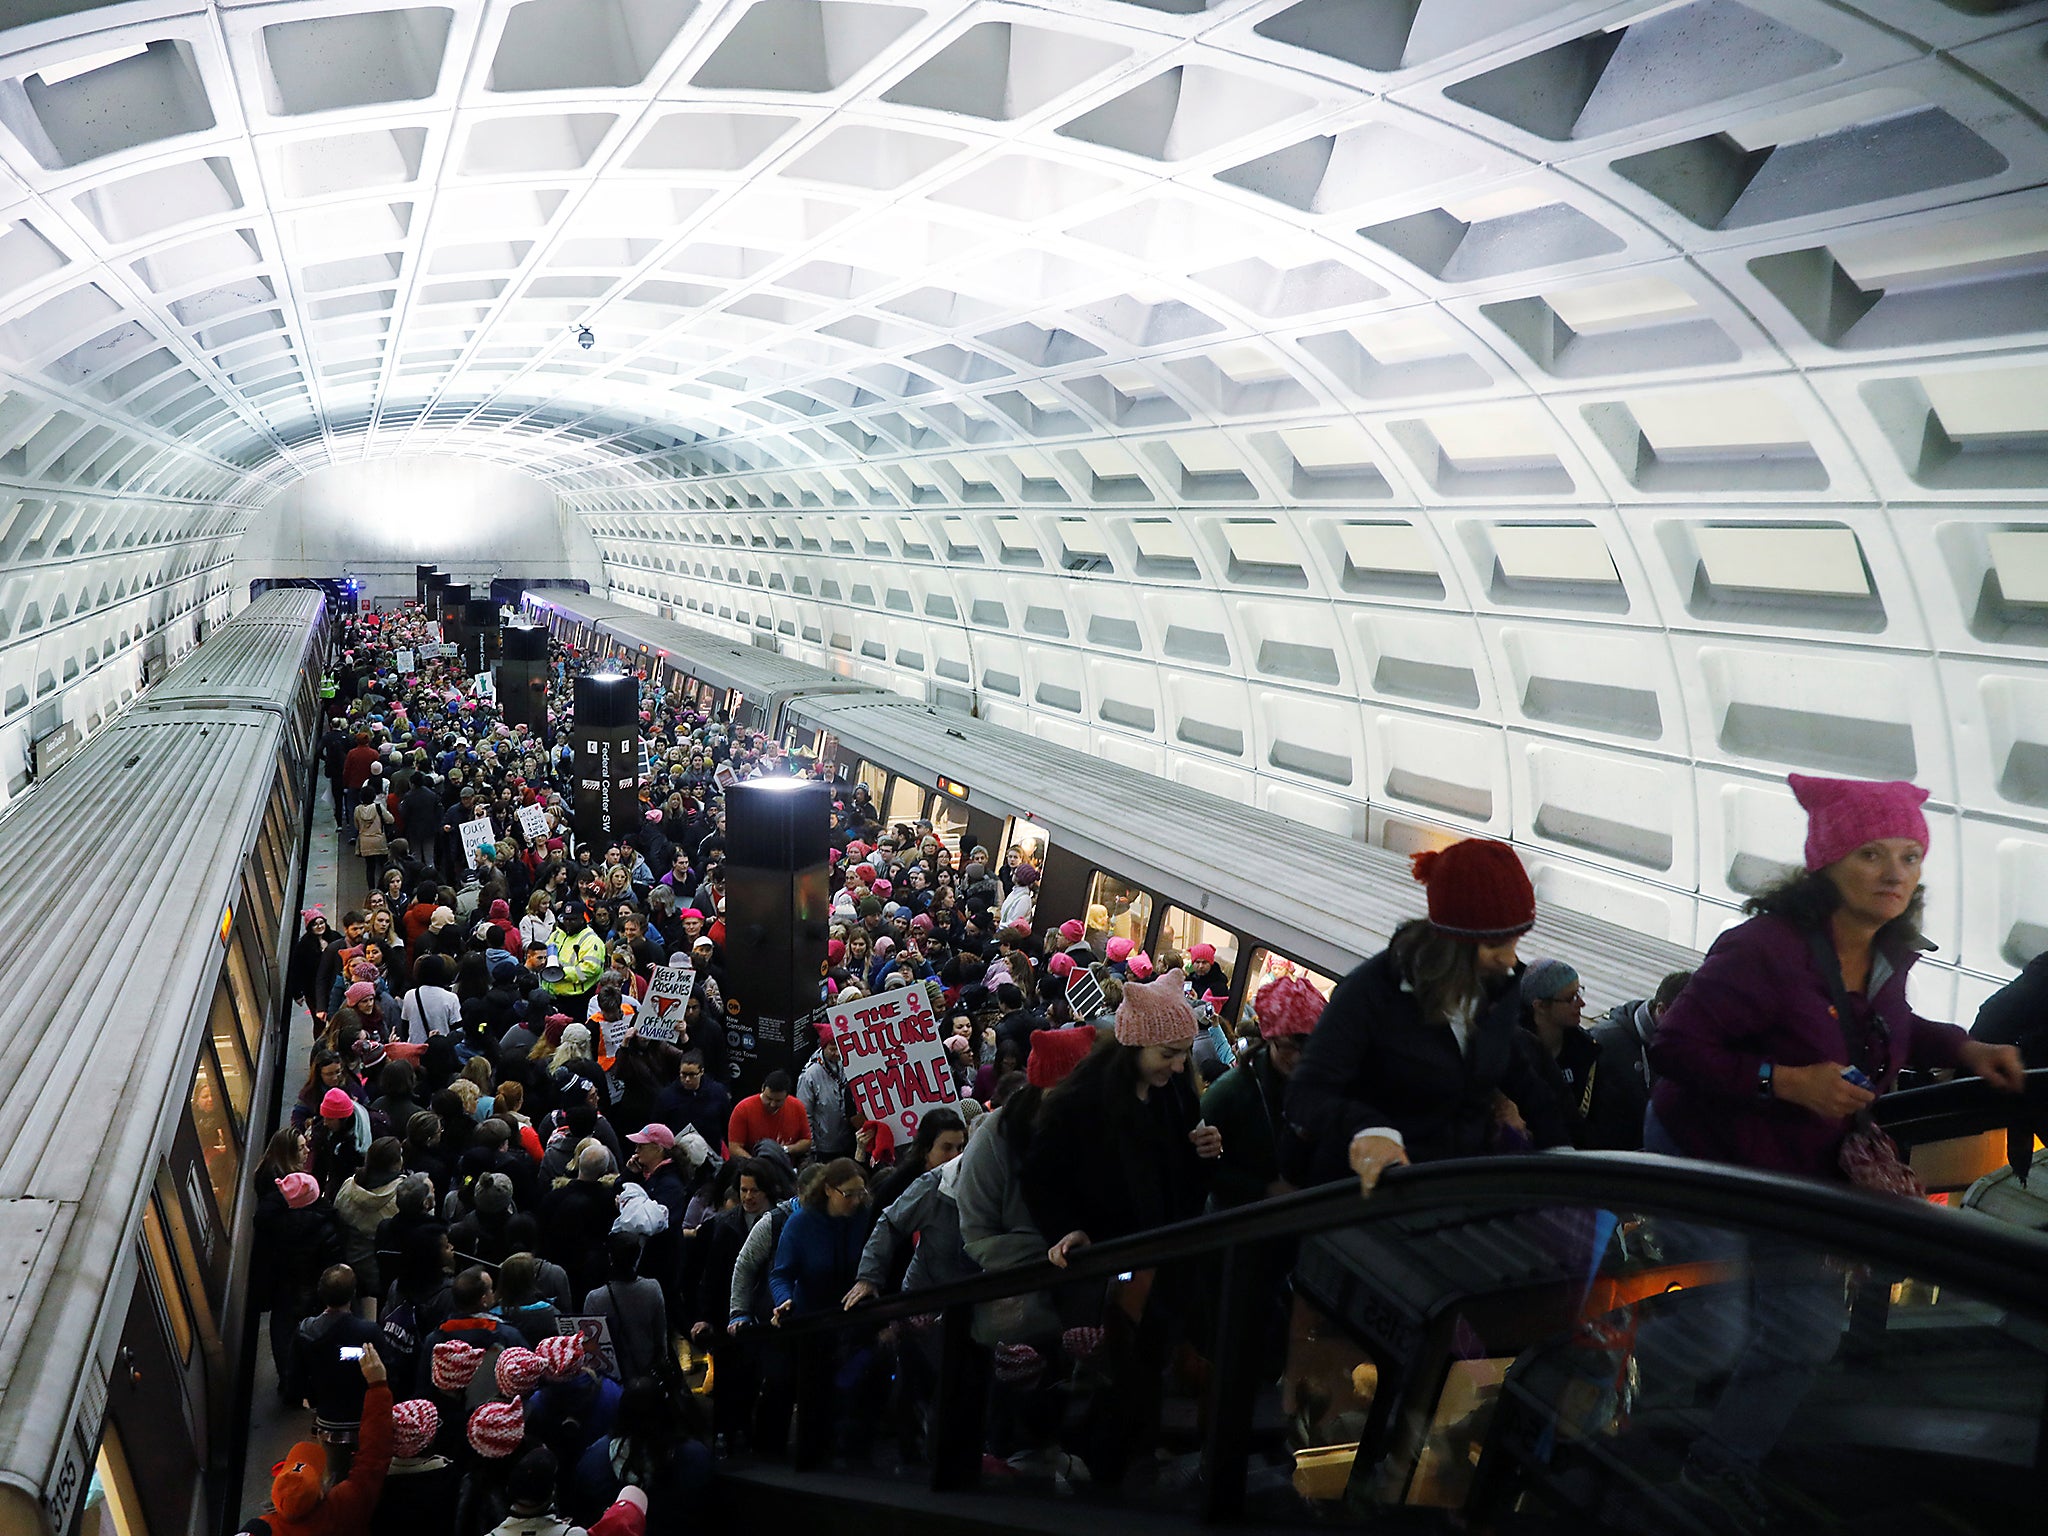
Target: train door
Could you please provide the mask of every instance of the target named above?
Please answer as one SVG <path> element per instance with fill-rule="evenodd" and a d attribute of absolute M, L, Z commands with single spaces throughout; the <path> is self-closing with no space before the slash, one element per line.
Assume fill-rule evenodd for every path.
<path fill-rule="evenodd" d="M 174 1356 L 148 1275 L 139 1271 L 107 1389 L 107 1425 L 95 1473 L 107 1479 L 102 1533 L 168 1533 L 179 1536 L 188 1529 L 193 1498 L 201 1478 L 183 1387 L 183 1369 Z M 140 1521 L 124 1530 L 118 1516 Z M 123 1470 L 127 1473 L 127 1489 L 121 1488 Z"/>

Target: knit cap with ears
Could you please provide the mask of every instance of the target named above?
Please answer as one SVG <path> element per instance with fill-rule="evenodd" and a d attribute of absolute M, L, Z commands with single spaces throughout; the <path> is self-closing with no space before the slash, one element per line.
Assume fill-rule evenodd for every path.
<path fill-rule="evenodd" d="M 339 1120 L 352 1119 L 355 1112 L 355 1101 L 344 1089 L 334 1088 L 326 1091 L 319 1104 L 319 1117 L 328 1120 Z"/>
<path fill-rule="evenodd" d="M 1794 773 L 1787 778 L 1796 798 L 1809 817 L 1804 852 L 1806 870 L 1816 871 L 1836 862 L 1870 842 L 1899 838 L 1917 842 L 1924 853 L 1929 848 L 1930 832 L 1921 806 L 1929 797 L 1929 791 L 1906 781 L 1871 782 L 1813 777 Z"/>
<path fill-rule="evenodd" d="M 1116 1015 L 1115 1034 L 1118 1041 L 1128 1046 L 1185 1044 L 1197 1034 L 1197 1019 L 1184 994 L 1184 976 L 1177 967 L 1150 981 L 1126 981 Z"/>
<path fill-rule="evenodd" d="M 321 1193 L 317 1180 L 310 1173 L 296 1172 L 277 1180 L 277 1186 L 290 1209 L 303 1209 L 317 1203 Z"/>
<path fill-rule="evenodd" d="M 1504 942 L 1533 928 L 1536 914 L 1533 886 L 1515 851 L 1503 842 L 1468 838 L 1441 850 L 1426 850 L 1411 860 L 1414 879 L 1426 886 L 1429 922 L 1449 937 L 1475 942 Z"/>

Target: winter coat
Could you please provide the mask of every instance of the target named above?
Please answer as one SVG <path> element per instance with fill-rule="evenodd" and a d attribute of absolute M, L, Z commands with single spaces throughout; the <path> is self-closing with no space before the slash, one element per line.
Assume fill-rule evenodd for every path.
<path fill-rule="evenodd" d="M 1265 1198 L 1270 1185 L 1281 1177 L 1279 1147 L 1286 1130 L 1283 1116 L 1287 1081 L 1274 1071 L 1269 1052 L 1263 1044 L 1249 1052 L 1209 1087 L 1201 1099 L 1202 1119 L 1221 1133 L 1223 1149 L 1214 1177 L 1213 1193 L 1216 1206 L 1227 1209 Z"/>
<path fill-rule="evenodd" d="M 1959 1027 L 1917 1017 L 1906 1000 L 1907 980 L 1918 953 L 1874 954 L 1866 990 L 1846 996 L 1850 1017 L 1840 1019 L 1805 933 L 1785 917 L 1759 916 L 1726 931 L 1716 940 L 1696 974 L 1662 1016 L 1651 1055 L 1660 1078 L 1652 1096 L 1653 1111 L 1666 1132 L 1689 1156 L 1826 1180 L 1840 1180 L 1839 1148 L 1853 1121 L 1823 1118 L 1798 1105 L 1758 1094 L 1759 1069 L 1764 1062 L 1793 1067 L 1847 1061 L 1862 1068 L 1880 1092 L 1890 1090 L 1902 1069 L 1955 1067 L 1968 1036 Z M 1889 1028 L 1888 1040 L 1872 1027 L 1874 1018 Z"/>
<path fill-rule="evenodd" d="M 343 1229 L 344 1260 L 355 1270 L 363 1294 L 376 1296 L 382 1293 L 376 1258 L 376 1234 L 381 1223 L 397 1214 L 396 1193 L 400 1181 L 396 1176 L 379 1188 L 367 1188 L 360 1183 L 357 1176 L 351 1176 L 342 1183 L 334 1198 L 335 1213 Z"/>
<path fill-rule="evenodd" d="M 1982 1004 L 1970 1031 L 1971 1039 L 1993 1044 L 2010 1044 L 2018 1046 L 2029 1070 L 2048 1066 L 2048 951 L 2032 958 L 2016 978 Z"/>
<path fill-rule="evenodd" d="M 793 1313 L 800 1315 L 837 1309 L 858 1275 L 867 1223 L 859 1216 L 833 1217 L 816 1208 L 804 1207 L 792 1214 L 778 1241 L 769 1274 L 770 1292 L 776 1308 L 794 1302 Z"/>
<path fill-rule="evenodd" d="M 395 818 L 381 797 L 357 807 L 353 815 L 356 832 L 356 852 L 364 857 L 381 856 L 389 852 L 386 828 L 395 824 Z"/>
<path fill-rule="evenodd" d="M 902 1289 L 909 1291 L 945 1285 L 977 1276 L 981 1269 L 967 1255 L 961 1235 L 960 1217 L 952 1186 L 957 1183 L 959 1172 L 958 1160 L 918 1176 L 880 1214 L 862 1251 L 857 1278 L 886 1296 L 894 1287 L 895 1263 L 906 1243 L 915 1248 L 902 1280 Z"/>
<path fill-rule="evenodd" d="M 1354 968 L 1333 993 L 1288 1085 L 1286 1115 L 1295 1132 L 1310 1144 L 1305 1177 L 1312 1183 L 1347 1177 L 1350 1142 L 1359 1131 L 1385 1126 L 1400 1131 L 1411 1162 L 1485 1154 L 1492 1148 L 1496 1121 L 1493 1095 L 1499 1090 L 1516 1104 L 1538 1148 L 1564 1145 L 1569 1139 L 1561 1108 L 1516 1045 L 1520 1006 L 1516 988 L 1505 985 L 1479 1006 L 1463 1050 L 1448 1021 L 1425 1021 L 1389 950 Z"/>
<path fill-rule="evenodd" d="M 1034 1221 L 1052 1242 L 1073 1231 L 1085 1231 L 1094 1242 L 1127 1236 L 1195 1216 L 1203 1209 L 1215 1167 L 1198 1155 L 1188 1138 L 1202 1116 L 1189 1073 L 1181 1072 L 1141 1101 L 1125 1093 L 1106 1106 L 1098 1093 L 1072 1081 L 1048 1095 L 1022 1169 L 1023 1192 Z"/>

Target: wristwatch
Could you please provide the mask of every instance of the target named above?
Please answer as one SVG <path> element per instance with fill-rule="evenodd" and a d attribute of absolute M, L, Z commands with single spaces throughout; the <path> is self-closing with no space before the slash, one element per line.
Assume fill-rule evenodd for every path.
<path fill-rule="evenodd" d="M 1759 1063 L 1757 1080 L 1758 1098 L 1767 1100 L 1773 1097 L 1772 1086 L 1774 1064 L 1769 1061 Z"/>

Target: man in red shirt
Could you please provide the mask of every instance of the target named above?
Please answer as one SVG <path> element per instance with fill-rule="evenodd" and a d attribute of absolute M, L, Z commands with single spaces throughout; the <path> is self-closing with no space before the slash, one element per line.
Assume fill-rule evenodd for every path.
<path fill-rule="evenodd" d="M 741 1156 L 751 1152 L 761 1141 L 773 1141 L 781 1145 L 794 1163 L 800 1163 L 812 1147 L 808 1116 L 801 1102 L 792 1095 L 788 1073 L 775 1069 L 764 1078 L 760 1093 L 740 1101 L 732 1110 L 727 1133 L 728 1146 Z"/>

